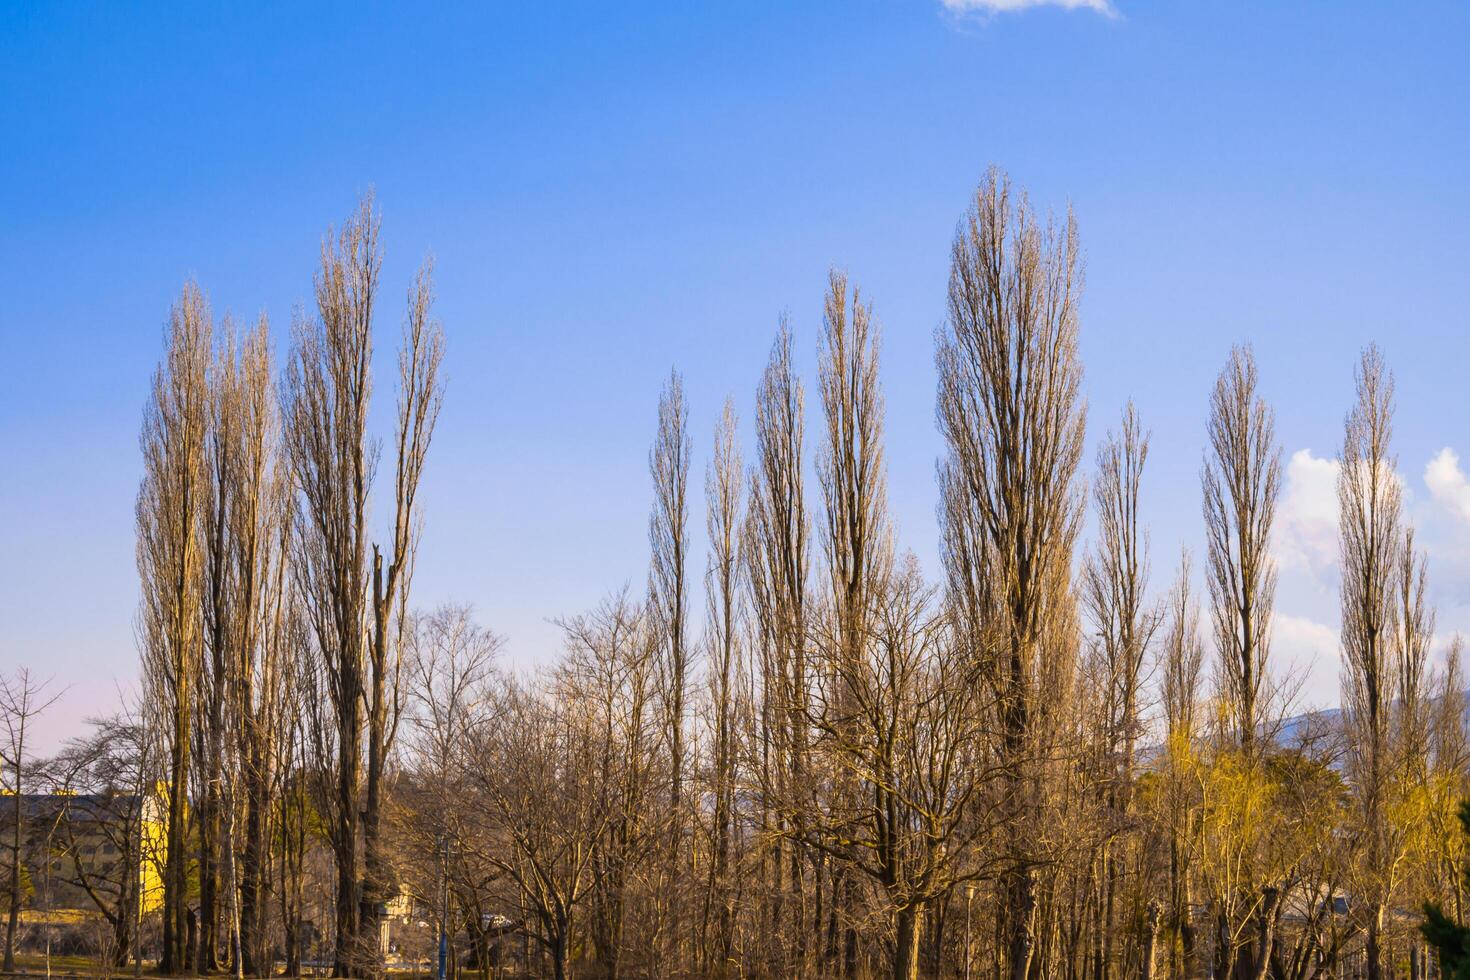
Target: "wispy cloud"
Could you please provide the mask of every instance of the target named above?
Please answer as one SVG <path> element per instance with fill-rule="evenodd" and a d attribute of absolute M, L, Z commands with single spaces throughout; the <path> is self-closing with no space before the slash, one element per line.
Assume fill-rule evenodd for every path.
<path fill-rule="evenodd" d="M 1337 605 L 1340 571 L 1338 532 L 1339 509 L 1336 486 L 1341 464 L 1336 459 L 1304 449 L 1291 453 L 1284 462 L 1283 482 L 1270 545 L 1280 574 L 1271 643 L 1272 669 L 1300 684 L 1296 710 L 1339 703 L 1341 660 Z M 1409 467 L 1422 473 L 1422 483 L 1394 475 L 1404 491 L 1404 525 L 1416 529 L 1416 548 L 1428 559 L 1430 599 L 1438 614 L 1432 648 L 1434 663 L 1440 663 L 1452 635 L 1470 632 L 1470 462 L 1446 446 L 1426 462 Z"/>
<path fill-rule="evenodd" d="M 942 7 L 954 14 L 990 15 L 1015 12 L 1044 7 L 1053 7 L 1068 10 L 1089 10 L 1107 17 L 1117 17 L 1117 11 L 1110 0 L 941 0 Z"/>
<path fill-rule="evenodd" d="M 1284 485 L 1279 507 L 1272 551 L 1283 569 L 1305 569 L 1320 587 L 1335 587 L 1336 567 L 1338 560 L 1338 512 L 1337 487 L 1338 463 L 1335 459 L 1316 457 L 1308 448 L 1292 453 L 1286 467 Z"/>
<path fill-rule="evenodd" d="M 1470 522 L 1470 482 L 1461 468 L 1457 454 L 1447 446 L 1431 459 L 1425 469 L 1424 478 L 1434 500 L 1462 520 Z"/>
<path fill-rule="evenodd" d="M 1289 678 L 1288 689 L 1299 684 L 1295 694 L 1293 711 L 1333 705 L 1338 702 L 1340 691 L 1340 638 L 1338 627 L 1305 617 L 1278 612 L 1272 619 L 1271 657 L 1274 663 L 1272 670 L 1279 677 Z"/>

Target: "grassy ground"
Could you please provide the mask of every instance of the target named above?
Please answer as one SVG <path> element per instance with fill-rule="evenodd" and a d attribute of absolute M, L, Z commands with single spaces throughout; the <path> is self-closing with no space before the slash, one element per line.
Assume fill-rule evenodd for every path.
<path fill-rule="evenodd" d="M 90 956 L 63 956 L 53 955 L 50 959 L 50 971 L 52 976 L 96 976 L 98 972 L 97 962 Z M 18 974 L 45 976 L 47 967 L 45 956 L 41 954 L 17 953 L 15 959 Z"/>

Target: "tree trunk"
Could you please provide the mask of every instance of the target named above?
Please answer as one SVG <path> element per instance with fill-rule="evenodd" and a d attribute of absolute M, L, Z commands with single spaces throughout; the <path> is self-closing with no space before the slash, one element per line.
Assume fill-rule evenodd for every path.
<path fill-rule="evenodd" d="M 1010 899 L 1008 912 L 1010 916 L 1008 949 L 1011 980 L 1028 980 L 1035 943 L 1033 930 L 1036 899 L 1034 874 L 1028 870 L 1012 874 L 1008 889 Z"/>
<path fill-rule="evenodd" d="M 1111 963 L 1113 958 L 1115 905 L 1117 870 L 1117 863 L 1114 856 L 1112 841 L 1104 845 L 1102 856 L 1102 875 L 1103 895 L 1100 903 L 1101 923 L 1101 953 L 1098 965 L 1097 980 L 1109 980 Z M 1109 805 L 1116 809 L 1116 800 L 1110 800 Z"/>
<path fill-rule="evenodd" d="M 251 745 L 252 758 L 247 774 L 245 844 L 241 864 L 240 909 L 243 968 L 248 975 L 256 976 L 267 972 L 263 923 L 262 880 L 265 873 L 267 850 L 265 829 L 269 776 L 261 770 L 265 760 L 257 745 Z"/>
<path fill-rule="evenodd" d="M 1177 976 L 1188 976 L 1197 961 L 1197 938 L 1192 909 L 1192 890 L 1186 874 L 1182 889 L 1182 900 L 1178 913 L 1179 942 L 1181 954 L 1180 970 Z"/>
<path fill-rule="evenodd" d="M 355 719 L 360 692 L 355 688 L 341 699 L 345 703 L 338 709 L 350 716 L 339 727 L 340 744 L 337 803 L 338 811 L 333 842 L 337 867 L 336 923 L 336 944 L 333 973 L 338 977 L 356 976 L 356 945 L 359 940 L 359 920 L 356 845 L 358 818 L 358 759 L 360 750 L 359 727 Z"/>
<path fill-rule="evenodd" d="M 912 905 L 897 910 L 895 923 L 896 929 L 895 947 L 892 976 L 894 980 L 917 980 L 919 964 L 919 939 L 923 922 L 923 907 L 918 905 Z"/>
<path fill-rule="evenodd" d="M 186 912 L 186 920 L 183 958 L 181 962 L 181 973 L 184 965 L 194 961 L 197 955 L 199 929 L 197 909 L 189 908 Z"/>
<path fill-rule="evenodd" d="M 1217 967 L 1216 976 L 1222 980 L 1231 980 L 1235 977 L 1236 955 L 1236 949 L 1231 937 L 1228 921 L 1223 911 L 1217 914 L 1216 928 L 1217 936 L 1217 950 L 1216 955 Z"/>
<path fill-rule="evenodd" d="M 1366 980 L 1381 980 L 1381 929 L 1384 910 L 1381 902 L 1374 909 L 1367 928 L 1365 952 L 1366 964 Z"/>
<path fill-rule="evenodd" d="M 375 974 L 381 965 L 383 952 L 378 934 L 377 907 L 394 897 L 391 869 L 381 843 L 382 780 L 388 746 L 388 706 L 386 686 L 388 670 L 388 624 L 398 571 L 397 565 L 390 565 L 385 583 L 381 555 L 373 546 L 374 624 L 370 654 L 370 695 L 367 722 L 367 767 L 364 804 L 362 814 L 364 877 L 359 891 L 361 943 L 364 969 L 370 967 Z"/>
<path fill-rule="evenodd" d="M 162 973 L 176 976 L 186 970 L 187 958 L 187 841 L 184 824 L 189 734 L 184 720 L 176 718 L 171 757 L 167 837 L 166 841 Z"/>
<path fill-rule="evenodd" d="M 304 815 L 288 816 L 287 806 L 295 807 L 296 803 L 281 799 L 280 830 L 281 903 L 287 977 L 300 977 L 301 957 L 301 920 L 302 870 L 304 844 L 300 825 L 304 822 Z M 267 959 L 265 972 L 270 974 L 273 963 Z"/>
<path fill-rule="evenodd" d="M 218 877 L 215 856 L 220 806 L 215 777 L 211 777 L 205 791 L 205 803 L 200 817 L 198 838 L 199 850 L 199 902 L 196 969 L 201 974 L 216 972 L 219 968 L 216 928 L 218 910 L 217 893 Z M 209 762 L 212 772 L 218 773 L 218 756 Z"/>
<path fill-rule="evenodd" d="M 136 918 L 137 889 L 139 884 L 136 866 L 129 861 L 130 873 L 123 875 L 120 883 L 119 898 L 116 914 L 110 918 L 113 929 L 113 957 L 112 966 L 120 973 L 127 965 L 132 955 L 132 925 Z"/>
<path fill-rule="evenodd" d="M 1149 901 L 1146 912 L 1146 933 L 1143 947 L 1141 973 L 1142 980 L 1153 980 L 1160 921 L 1160 905 L 1155 901 Z"/>
<path fill-rule="evenodd" d="M 224 846 L 226 911 L 228 916 L 229 964 L 235 980 L 244 980 L 244 958 L 240 922 L 239 894 L 235 855 L 236 851 L 234 827 L 235 818 L 234 793 L 233 787 L 229 795 L 229 814 L 225 826 Z"/>
<path fill-rule="evenodd" d="M 21 893 L 21 850 L 23 810 L 19 759 L 16 760 L 16 770 L 15 793 L 13 799 L 13 821 L 11 851 L 11 863 L 8 887 L 8 908 L 3 965 L 4 973 L 14 972 L 14 949 L 18 924 Z"/>
<path fill-rule="evenodd" d="M 1258 930 L 1258 941 L 1252 976 L 1256 980 L 1265 980 L 1269 972 L 1270 958 L 1274 940 L 1279 894 L 1275 888 L 1269 887 L 1263 890 L 1263 899 L 1259 915 Z"/>
<path fill-rule="evenodd" d="M 565 925 L 559 924 L 556 931 L 551 938 L 550 951 L 552 962 L 554 980 L 568 980 L 569 939 Z"/>

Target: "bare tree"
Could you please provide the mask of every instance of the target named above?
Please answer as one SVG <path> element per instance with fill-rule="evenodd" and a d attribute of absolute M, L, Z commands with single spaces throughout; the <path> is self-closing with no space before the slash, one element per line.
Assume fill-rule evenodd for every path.
<path fill-rule="evenodd" d="M 1098 533 L 1097 545 L 1085 562 L 1080 586 L 1082 602 L 1092 620 L 1094 649 L 1099 657 L 1103 681 L 1102 746 L 1106 761 L 1103 785 L 1109 827 L 1101 849 L 1102 877 L 1094 972 L 1098 980 L 1107 980 L 1114 960 L 1113 945 L 1121 930 L 1115 911 L 1123 865 L 1137 857 L 1122 851 L 1134 842 L 1131 832 L 1136 744 L 1141 731 L 1139 702 L 1145 658 L 1161 618 L 1145 599 L 1149 569 L 1146 540 L 1139 514 L 1139 495 L 1149 442 L 1131 402 L 1124 411 L 1120 431 L 1110 432 L 1096 455 L 1098 475 L 1093 494 Z M 1130 909 L 1127 917 L 1134 922 L 1142 916 L 1142 909 Z"/>
<path fill-rule="evenodd" d="M 11 805 L 10 838 L 4 845 L 8 853 L 7 884 L 7 912 L 3 966 L 4 972 L 13 972 L 15 968 L 14 953 L 22 899 L 23 843 L 26 838 L 25 823 L 25 788 L 31 773 L 32 762 L 28 740 L 29 730 L 37 717 L 54 704 L 64 692 L 51 689 L 51 681 L 35 678 L 27 667 L 21 667 L 11 676 L 0 677 L 0 723 L 4 729 L 4 741 L 0 745 L 0 772 L 5 776 L 2 785 Z"/>
<path fill-rule="evenodd" d="M 263 317 L 228 349 L 217 365 L 214 452 L 220 457 L 218 495 L 223 498 L 223 543 L 226 591 L 206 605 L 216 640 L 226 655 L 214 663 L 224 702 L 219 771 L 236 785 L 226 787 L 237 802 L 224 813 L 223 872 L 239 886 L 230 886 L 227 903 L 231 926 L 231 961 L 237 973 L 259 973 L 264 967 L 263 909 L 268 817 L 276 784 L 276 746 L 286 675 L 283 663 L 291 653 L 287 613 L 290 518 L 290 475 L 280 456 L 278 406 L 272 373 L 268 321 Z M 236 835 L 236 822 L 243 816 L 243 834 Z"/>
<path fill-rule="evenodd" d="M 463 765 L 475 730 L 493 712 L 495 660 L 503 644 L 502 638 L 476 624 L 468 606 L 443 606 L 428 614 L 415 616 L 408 634 L 406 728 L 405 752 L 407 764 L 393 796 L 394 840 L 415 894 L 432 907 L 447 948 L 455 931 L 451 897 L 472 924 L 479 947 L 475 952 L 483 964 L 487 951 L 479 924 L 491 912 L 485 901 L 494 874 L 484 862 L 474 860 L 477 848 L 467 845 L 473 823 L 463 812 L 470 795 Z"/>
<path fill-rule="evenodd" d="M 669 891 L 690 884 L 684 868 L 659 863 L 669 857 L 658 848 L 668 842 L 668 826 L 659 808 L 672 777 L 673 765 L 656 751 L 667 735 L 668 708 L 659 704 L 667 679 L 660 651 L 666 638 L 663 625 L 618 593 L 591 613 L 562 622 L 568 647 L 558 673 L 558 696 L 588 727 L 595 776 L 591 778 L 599 810 L 609 815 L 603 835 L 596 842 L 591 867 L 589 926 L 594 954 L 605 977 L 614 980 L 630 969 L 636 974 L 659 972 L 681 959 L 682 949 L 666 949 Z"/>
<path fill-rule="evenodd" d="M 997 823 L 975 806 L 1000 772 L 985 755 L 985 713 L 976 702 L 990 695 L 987 687 L 976 683 L 969 651 L 955 644 L 949 624 L 911 556 L 897 571 L 882 580 L 882 594 L 870 596 L 863 640 L 855 656 L 835 642 L 816 643 L 817 682 L 811 721 L 814 757 L 831 762 L 843 786 L 819 810 L 791 815 L 795 832 L 806 845 L 830 855 L 846 871 L 877 887 L 880 897 L 869 914 L 887 922 L 891 953 L 889 974 L 897 980 L 917 979 L 927 916 L 958 886 L 994 872 L 980 848 L 992 843 Z M 855 887 L 849 914 L 858 917 Z"/>
<path fill-rule="evenodd" d="M 652 560 L 650 587 L 652 610 L 665 637 L 660 661 L 668 719 L 666 725 L 673 777 L 671 786 L 673 810 L 679 810 L 682 787 L 684 702 L 688 659 L 685 634 L 687 594 L 685 578 L 687 515 L 687 485 L 691 446 L 687 429 L 688 415 L 681 377 L 674 371 L 660 398 L 658 434 L 649 462 L 656 498 L 649 529 Z"/>
<path fill-rule="evenodd" d="M 263 750 L 268 740 L 272 705 L 255 692 L 257 681 L 272 682 L 274 644 L 267 642 L 272 589 L 279 594 L 283 581 L 281 538 L 286 485 L 276 464 L 278 427 L 269 349 L 269 326 L 263 316 L 253 329 L 238 333 L 227 318 L 211 372 L 210 422 L 206 450 L 203 616 L 205 644 L 195 747 L 201 761 L 197 782 L 200 903 L 197 967 L 202 973 L 220 969 L 218 927 L 224 914 L 238 905 L 241 897 L 228 890 L 221 905 L 221 875 L 237 874 L 238 857 L 233 847 L 235 813 L 224 806 L 225 777 L 247 780 L 247 807 L 246 938 L 241 956 L 230 961 L 253 971 L 257 954 L 258 866 L 263 845 L 263 792 L 270 782 Z M 232 947 L 241 937 L 227 936 Z"/>
<path fill-rule="evenodd" d="M 161 717 L 157 729 L 169 748 L 162 972 L 172 974 L 186 970 L 188 830 L 186 800 L 191 769 L 191 744 L 202 655 L 203 530 L 207 500 L 206 446 L 209 410 L 208 380 L 212 325 L 206 301 L 196 285 L 189 283 L 171 312 L 163 360 L 155 374 L 140 441 L 144 459 L 144 475 L 136 506 L 137 557 L 142 593 L 138 629 L 149 702 Z"/>
<path fill-rule="evenodd" d="M 1207 575 L 1218 660 L 1217 681 L 1233 747 L 1241 757 L 1218 771 L 1230 773 L 1234 781 L 1220 813 L 1247 815 L 1222 824 L 1219 841 L 1265 848 L 1270 844 L 1254 821 L 1269 783 L 1261 762 L 1270 737 L 1265 731 L 1267 702 L 1271 694 L 1267 665 L 1276 574 L 1268 543 L 1280 490 L 1280 450 L 1275 442 L 1273 413 L 1259 394 L 1256 366 L 1250 348 L 1236 347 L 1218 378 L 1210 400 L 1209 443 L 1202 472 L 1203 510 L 1207 544 Z M 1268 850 L 1259 849 L 1252 860 L 1234 859 L 1235 871 L 1216 880 L 1216 899 L 1224 960 L 1228 967 L 1244 949 L 1246 975 L 1261 980 L 1268 969 L 1271 938 L 1281 907 L 1281 894 Z M 1240 769 L 1238 780 L 1229 765 Z"/>
<path fill-rule="evenodd" d="M 850 298 L 846 276 L 834 270 L 830 274 L 825 305 L 819 384 L 825 424 L 825 440 L 817 462 L 825 516 L 821 536 L 831 592 L 832 618 L 829 643 L 835 647 L 839 676 L 846 676 L 841 663 L 861 664 L 867 658 L 872 622 L 886 589 L 892 563 L 892 540 L 887 511 L 883 429 L 883 400 L 879 376 L 879 338 L 870 307 L 865 307 L 855 287 Z M 842 931 L 842 975 L 855 975 L 858 940 L 853 912 L 856 882 L 839 876 L 829 903 L 834 923 L 839 913 L 847 919 Z M 833 794 L 844 795 L 859 791 L 851 779 L 840 773 Z"/>
<path fill-rule="evenodd" d="M 1162 644 L 1163 662 L 1161 692 L 1165 726 L 1165 780 L 1163 806 L 1168 842 L 1168 870 L 1169 920 L 1176 940 L 1170 943 L 1170 977 L 1181 977 L 1194 968 L 1197 938 L 1193 915 L 1192 877 L 1190 867 L 1191 833 L 1194 806 L 1191 769 L 1201 728 L 1199 715 L 1204 648 L 1200 635 L 1199 608 L 1191 590 L 1191 563 L 1187 550 L 1182 554 L 1175 582 L 1168 597 L 1167 618 Z"/>
<path fill-rule="evenodd" d="M 111 967 L 124 967 L 135 948 L 146 863 L 151 857 L 144 848 L 144 833 L 155 763 L 156 740 L 147 728 L 146 715 L 131 705 L 118 714 L 89 721 L 90 733 L 70 739 L 52 765 L 66 812 L 60 822 L 64 846 L 71 859 L 67 882 L 84 892 L 111 931 Z M 104 842 L 99 849 L 113 856 L 99 858 L 81 853 L 84 845 L 97 851 L 99 838 Z"/>
<path fill-rule="evenodd" d="M 960 613 L 963 637 L 998 703 L 999 755 L 1010 775 L 1011 851 L 1002 902 L 1005 964 L 1013 980 L 1026 980 L 1036 945 L 1036 854 L 1031 847 L 1039 764 L 1049 745 L 1041 730 L 1045 675 L 1060 665 L 1048 663 L 1046 637 L 1067 612 L 1065 599 L 1081 505 L 1077 473 L 1086 421 L 1080 390 L 1082 371 L 1077 345 L 1081 271 L 1076 225 L 1070 214 L 1061 228 L 1039 222 L 1025 199 L 1013 200 L 1010 180 L 994 168 L 983 179 L 954 239 L 950 269 L 947 322 L 937 338 L 938 422 L 948 448 L 940 467 L 944 550 L 951 602 Z"/>
<path fill-rule="evenodd" d="M 195 726 L 193 751 L 199 763 L 194 772 L 195 823 L 198 851 L 199 905 L 195 969 L 202 974 L 219 970 L 218 944 L 219 838 L 223 815 L 222 778 L 227 747 L 226 712 L 240 652 L 236 647 L 236 571 L 232 525 L 237 447 L 242 435 L 236 419 L 239 401 L 236 383 L 237 338 L 234 324 L 227 315 L 209 376 L 210 397 L 205 456 L 202 610 L 204 642 L 200 681 L 195 692 L 199 724 Z"/>
<path fill-rule="evenodd" d="M 809 690 L 807 671 L 807 587 L 810 524 L 805 505 L 802 454 L 804 431 L 804 391 L 792 365 L 791 334 L 783 321 L 756 395 L 756 459 L 751 473 L 745 552 L 761 698 L 757 778 L 762 796 L 761 834 L 766 844 L 762 886 L 764 947 L 772 970 L 803 971 L 812 927 L 805 901 L 803 853 L 782 843 L 790 839 L 784 811 L 789 812 L 793 795 L 808 790 L 806 724 Z"/>
<path fill-rule="evenodd" d="M 1470 706 L 1463 666 L 1464 639 L 1458 633 L 1451 639 L 1443 664 L 1433 682 L 1433 711 L 1428 721 L 1429 771 L 1435 784 L 1447 790 L 1439 793 L 1426 821 L 1432 839 L 1426 848 L 1425 861 L 1430 895 L 1446 911 L 1452 910 L 1457 920 L 1463 920 L 1470 899 L 1462 871 L 1464 864 L 1464 834 L 1458 818 L 1458 811 L 1467 787 L 1466 771 L 1470 761 L 1470 736 L 1467 732 L 1466 719 Z"/>
<path fill-rule="evenodd" d="M 381 261 L 377 218 L 367 197 L 336 239 L 325 240 L 316 285 L 318 319 L 297 324 L 286 382 L 287 453 L 300 497 L 293 559 L 315 639 L 327 669 L 328 691 L 335 710 L 337 769 L 333 840 L 338 872 L 336 973 L 360 974 L 379 959 L 373 910 L 392 894 L 391 869 L 380 845 L 383 776 L 400 702 L 397 642 L 419 529 L 418 487 L 442 396 L 439 374 L 443 336 L 431 317 L 432 289 L 426 265 L 410 291 L 399 361 L 399 392 L 394 454 L 392 542 L 387 561 L 375 544 L 369 561 L 368 499 L 378 461 L 378 446 L 367 438 L 367 417 L 371 391 L 372 324 Z M 358 833 L 362 835 L 363 870 L 358 869 Z"/>
<path fill-rule="evenodd" d="M 335 712 L 338 762 L 331 838 L 337 862 L 336 951 L 334 973 L 345 976 L 358 973 L 358 845 L 363 713 L 366 683 L 367 581 L 368 490 L 376 470 L 377 451 L 367 444 L 366 426 L 371 387 L 371 327 L 380 263 L 377 221 L 366 200 L 335 243 L 324 242 L 316 286 L 319 321 L 296 323 L 284 394 L 288 452 L 300 501 L 292 562 L 328 679 L 327 692 Z"/>
<path fill-rule="evenodd" d="M 1338 478 L 1343 660 L 1343 705 L 1353 784 L 1361 807 L 1364 878 L 1356 892 L 1365 898 L 1367 976 L 1376 980 L 1383 974 L 1381 935 L 1393 877 L 1391 852 L 1395 850 L 1388 815 L 1391 774 L 1390 713 L 1397 696 L 1392 644 L 1398 611 L 1394 581 L 1403 544 L 1401 486 L 1390 449 L 1393 409 L 1393 381 L 1376 346 L 1365 349 L 1356 373 L 1357 402 L 1347 417 Z"/>
<path fill-rule="evenodd" d="M 706 526 L 709 554 L 705 580 L 708 611 L 709 682 L 712 714 L 711 782 L 713 791 L 712 840 L 702 924 L 707 969 L 719 976 L 733 966 L 734 894 L 731 868 L 736 802 L 736 687 L 741 657 L 740 533 L 743 505 L 742 487 L 743 465 L 737 439 L 737 421 L 732 400 L 727 400 L 715 433 L 713 458 L 707 470 L 705 485 L 707 511 Z M 706 935 L 713 917 L 715 934 L 712 947 Z"/>
<path fill-rule="evenodd" d="M 589 896 L 598 847 L 618 813 L 605 807 L 605 775 L 598 767 L 598 739 L 593 718 L 573 699 L 562 695 L 548 677 L 529 682 L 510 679 L 497 698 L 495 712 L 476 726 L 465 766 L 475 805 L 467 814 L 480 824 L 471 845 L 481 848 L 480 857 L 500 870 L 535 923 L 524 926 L 550 955 L 554 980 L 565 980 L 569 975 L 575 915 Z"/>
<path fill-rule="evenodd" d="M 1392 659 L 1389 665 L 1394 674 L 1395 704 L 1390 706 L 1394 713 L 1395 760 L 1402 776 L 1411 782 L 1423 779 L 1426 762 L 1429 714 L 1426 672 L 1429 652 L 1434 633 L 1434 615 L 1427 598 L 1427 569 L 1424 556 L 1415 546 L 1415 529 L 1406 526 L 1401 547 L 1395 558 L 1397 568 L 1394 577 L 1396 595 L 1390 600 L 1397 607 L 1394 619 L 1398 631 L 1391 641 Z"/>
<path fill-rule="evenodd" d="M 1255 360 L 1249 347 L 1236 347 L 1218 378 L 1210 400 L 1209 445 L 1202 470 L 1203 510 L 1207 541 L 1207 577 L 1223 693 L 1230 707 L 1236 743 L 1249 754 L 1253 750 L 1262 718 L 1271 617 L 1277 576 L 1269 551 L 1269 539 L 1280 489 L 1280 449 L 1275 443 L 1274 414 L 1259 394 Z"/>
<path fill-rule="evenodd" d="M 237 512 L 237 560 L 251 585 L 241 591 L 249 597 L 241 644 L 243 655 L 236 697 L 238 721 L 238 763 L 243 784 L 244 832 L 239 899 L 241 970 L 252 975 L 268 974 L 271 965 L 266 924 L 272 821 L 283 780 L 290 774 L 290 706 L 295 695 L 293 663 L 303 642 L 300 609 L 291 587 L 289 561 L 293 524 L 291 475 L 281 452 L 264 323 L 246 345 L 242 365 L 249 449 L 244 455 L 245 477 L 257 489 L 243 498 L 252 503 Z"/>
<path fill-rule="evenodd" d="M 667 899 L 666 911 L 677 934 L 667 938 L 678 943 L 683 931 L 681 904 L 675 898 L 675 889 L 687 879 L 683 856 L 685 736 L 685 721 L 689 663 L 687 640 L 687 490 L 691 445 L 682 379 L 675 370 L 660 396 L 656 439 L 648 461 L 654 488 L 654 505 L 649 521 L 650 558 L 649 611 L 661 636 L 658 664 L 664 722 L 664 737 L 668 750 L 671 777 L 669 787 L 668 885 L 663 891 Z"/>
<path fill-rule="evenodd" d="M 399 657 L 408 620 L 406 612 L 413 564 L 423 526 L 417 493 L 431 440 L 442 404 L 443 392 L 440 370 L 443 356 L 443 333 L 437 321 L 432 318 L 433 291 L 430 265 L 424 264 L 410 289 L 398 360 L 398 388 L 392 545 L 386 569 L 378 545 L 373 545 L 371 642 L 368 649 L 370 674 L 367 720 L 367 773 L 363 820 L 365 873 L 362 889 L 363 916 L 376 915 L 376 908 L 396 894 L 395 876 L 380 840 L 384 774 L 402 704 Z M 376 945 L 376 921 L 362 924 Z"/>
<path fill-rule="evenodd" d="M 892 564 L 892 542 L 886 502 L 886 470 L 883 445 L 883 400 L 878 373 L 878 336 L 870 307 L 864 307 L 855 288 L 849 304 L 847 277 L 837 271 L 830 274 L 824 317 L 824 337 L 820 373 L 820 390 L 825 422 L 825 443 L 818 459 L 818 472 L 825 509 L 822 543 L 830 579 L 839 643 L 847 657 L 860 658 Z"/>
<path fill-rule="evenodd" d="M 295 588 L 282 595 L 280 635 L 285 639 L 280 694 L 283 720 L 277 744 L 280 766 L 273 818 L 277 826 L 280 924 L 284 939 L 286 976 L 300 976 L 304 941 L 302 927 L 306 919 L 306 858 L 313 827 L 330 822 L 332 790 L 327 783 L 333 744 L 324 670 L 308 636 L 310 628 L 304 602 Z"/>
<path fill-rule="evenodd" d="M 408 731 L 407 749 L 418 761 L 413 770 L 437 783 L 432 820 L 433 834 L 447 834 L 454 819 L 454 781 L 472 729 L 485 715 L 495 660 L 504 643 L 501 637 L 477 625 L 468 606 L 443 606 L 428 614 L 413 617 L 407 659 L 409 701 L 406 716 Z"/>

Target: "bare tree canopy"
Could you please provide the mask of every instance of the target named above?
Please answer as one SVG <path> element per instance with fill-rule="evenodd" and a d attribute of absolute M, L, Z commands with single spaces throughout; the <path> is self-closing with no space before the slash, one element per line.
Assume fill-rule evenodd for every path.
<path fill-rule="evenodd" d="M 268 320 L 215 319 L 200 287 L 189 282 L 171 309 L 143 417 L 136 519 L 141 687 L 46 759 L 33 752 L 34 721 L 59 695 L 26 669 L 0 674 L 0 846 L 7 973 L 64 949 L 86 949 L 102 971 L 288 976 L 478 975 L 487 980 L 656 977 L 995 980 L 1309 980 L 1436 976 L 1413 911 L 1429 901 L 1450 916 L 1470 916 L 1458 802 L 1470 795 L 1470 712 L 1459 637 L 1436 637 L 1428 564 L 1393 451 L 1395 382 L 1377 346 L 1362 351 L 1336 466 L 1342 711 L 1301 712 L 1289 668 L 1271 653 L 1282 452 L 1252 349 L 1232 349 L 1203 406 L 1202 561 L 1180 546 L 1166 582 L 1155 577 L 1149 519 L 1157 448 L 1133 401 L 1088 445 L 1081 354 L 1082 251 L 1076 219 L 1042 213 L 995 168 L 982 177 L 952 239 L 944 321 L 935 337 L 939 565 L 925 570 L 889 503 L 889 419 L 878 303 L 843 271 L 829 271 L 805 319 L 781 317 L 742 432 L 736 394 L 715 413 L 692 403 L 678 367 L 661 381 L 649 454 L 648 550 L 628 555 L 625 580 L 588 609 L 556 619 L 563 645 L 532 666 L 464 601 L 416 609 L 411 588 L 425 535 L 425 468 L 443 403 L 445 350 L 428 262 L 409 282 L 395 361 L 375 360 L 384 249 L 372 196 L 321 241 L 311 306 L 296 314 L 278 362 Z M 392 408 L 373 402 L 379 362 L 397 365 Z M 702 469 L 704 514 L 690 527 L 689 475 Z"/>
<path fill-rule="evenodd" d="M 956 234 L 951 257 L 947 322 L 937 338 L 938 421 L 948 449 L 940 465 L 942 536 L 950 599 L 966 644 L 997 701 L 995 756 L 1009 773 L 1004 805 L 1012 810 L 1012 864 L 1001 900 L 1006 962 L 1012 980 L 1027 978 L 1037 944 L 1034 833 L 1039 815 L 1038 782 L 1052 743 L 1050 706 L 1076 652 L 1065 638 L 1073 616 L 1069 590 L 1082 495 L 1078 477 L 1085 427 L 1077 337 L 1081 274 L 1077 226 L 1070 212 L 1061 226 L 1039 220 L 1022 194 L 1014 198 L 1010 179 L 993 168 L 985 177 Z"/>
<path fill-rule="evenodd" d="M 1250 750 L 1263 721 L 1271 622 L 1277 573 L 1268 547 L 1281 486 L 1280 449 L 1275 440 L 1274 414 L 1259 393 L 1255 360 L 1250 348 L 1236 347 L 1219 376 L 1210 398 L 1209 443 L 1202 472 L 1203 507 L 1207 546 L 1207 577 L 1223 695 L 1229 705 L 1237 743 Z"/>
<path fill-rule="evenodd" d="M 381 447 L 367 432 L 372 384 L 373 321 L 380 270 L 379 221 L 369 196 L 337 236 L 325 238 L 316 283 L 317 317 L 296 323 L 285 385 L 286 451 L 299 499 L 293 549 L 297 581 L 327 681 L 327 691 L 335 712 L 337 773 L 331 820 L 338 877 L 335 970 L 340 975 L 359 975 L 378 960 L 376 908 L 394 894 L 393 873 L 379 838 L 384 774 L 401 704 L 399 657 L 406 601 L 420 526 L 417 496 L 424 463 L 442 401 L 439 371 L 443 355 L 443 336 L 431 313 L 433 293 L 427 264 L 410 289 L 400 351 L 397 423 L 393 441 L 392 537 L 386 553 L 371 540 L 369 502 Z M 359 870 L 359 829 L 363 867 Z"/>

